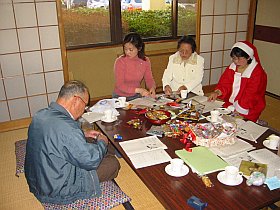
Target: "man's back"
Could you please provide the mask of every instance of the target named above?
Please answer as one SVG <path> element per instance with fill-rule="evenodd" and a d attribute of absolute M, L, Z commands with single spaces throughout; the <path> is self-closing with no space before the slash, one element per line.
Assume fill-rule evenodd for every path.
<path fill-rule="evenodd" d="M 56 103 L 52 103 L 49 108 L 44 109 L 40 111 L 34 116 L 28 132 L 28 138 L 25 165 L 25 172 L 28 183 L 30 187 L 30 191 L 42 202 L 57 203 L 70 203 L 77 199 L 88 198 L 93 195 L 100 194 L 99 183 L 96 170 L 102 159 L 106 151 L 106 145 L 102 141 L 95 144 L 90 144 L 86 143 L 84 135 L 79 125 L 62 106 Z"/>

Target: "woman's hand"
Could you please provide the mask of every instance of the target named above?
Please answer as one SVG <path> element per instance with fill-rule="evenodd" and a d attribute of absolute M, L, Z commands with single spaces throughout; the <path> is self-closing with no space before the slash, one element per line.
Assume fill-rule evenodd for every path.
<path fill-rule="evenodd" d="M 149 92 L 150 96 L 153 98 L 157 97 L 156 96 L 155 89 L 154 87 L 150 89 Z"/>
<path fill-rule="evenodd" d="M 140 94 L 142 96 L 149 96 L 150 95 L 149 91 L 144 88 L 137 88 L 136 87 L 135 92 Z"/>
<path fill-rule="evenodd" d="M 222 95 L 221 91 L 219 90 L 214 90 L 216 91 L 212 92 L 208 98 L 208 101 L 212 102 L 210 101 L 215 101 L 216 100 L 218 96 Z"/>
<path fill-rule="evenodd" d="M 172 94 L 172 90 L 170 86 L 168 85 L 167 85 L 164 87 L 164 91 L 165 95 L 171 95 Z"/>
<path fill-rule="evenodd" d="M 180 86 L 177 91 L 178 94 L 180 94 L 181 90 L 187 90 L 187 87 L 183 85 L 184 86 Z"/>

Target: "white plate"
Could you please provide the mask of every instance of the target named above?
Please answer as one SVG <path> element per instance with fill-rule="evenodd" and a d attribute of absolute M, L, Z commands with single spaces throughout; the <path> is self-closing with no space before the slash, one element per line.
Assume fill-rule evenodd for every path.
<path fill-rule="evenodd" d="M 102 123 L 103 122 L 110 123 L 116 121 L 118 118 L 116 116 L 111 119 L 108 119 L 104 117 L 101 118 Z"/>
<path fill-rule="evenodd" d="M 218 117 L 218 121 L 216 122 L 215 123 L 221 123 L 223 119 L 221 117 Z M 208 116 L 206 118 L 207 121 L 212 122 L 211 120 L 211 116 Z M 214 123 L 214 122 L 213 122 Z"/>
<path fill-rule="evenodd" d="M 220 114 L 226 114 L 224 115 L 229 114 L 232 112 L 228 109 L 226 108 L 225 108 L 218 108 L 215 110 L 219 111 Z"/>
<path fill-rule="evenodd" d="M 235 186 L 239 185 L 243 182 L 243 178 L 242 175 L 239 174 L 237 177 L 237 178 L 234 182 L 230 182 L 226 181 L 224 177 L 225 177 L 225 171 L 220 172 L 217 176 L 218 180 L 223 184 L 230 186 Z"/>
<path fill-rule="evenodd" d="M 184 164 L 181 170 L 181 173 L 174 173 L 171 169 L 171 164 L 170 164 L 165 167 L 165 171 L 168 175 L 176 177 L 181 177 L 187 175 L 189 172 L 189 168 L 185 165 Z"/>
<path fill-rule="evenodd" d="M 264 146 L 272 150 L 276 150 L 279 148 L 277 147 L 272 147 L 269 145 L 269 141 L 271 140 L 264 140 L 263 143 Z"/>

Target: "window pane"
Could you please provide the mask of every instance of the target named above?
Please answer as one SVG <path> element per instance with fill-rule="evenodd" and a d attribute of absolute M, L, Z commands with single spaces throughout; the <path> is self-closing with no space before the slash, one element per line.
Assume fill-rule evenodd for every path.
<path fill-rule="evenodd" d="M 196 33 L 196 28 L 197 8 L 197 0 L 178 0 L 178 30 L 177 32 L 178 36 L 187 35 L 195 35 Z"/>
<path fill-rule="evenodd" d="M 122 18 L 122 22 L 123 36 L 129 32 L 138 32 L 144 38 L 159 37 L 172 36 L 171 24 L 172 22 L 171 5 L 165 2 L 165 0 L 150 1 L 149 5 L 149 1 L 133 0 L 121 0 L 121 6 L 122 10 L 121 12 Z"/>
<path fill-rule="evenodd" d="M 62 2 L 62 17 L 64 26 L 66 45 L 66 47 L 71 47 L 75 46 L 92 44 L 101 43 L 106 43 L 111 42 L 110 27 L 109 2 L 109 0 L 73 0 L 72 6 L 66 3 L 72 0 L 65 0 L 65 2 Z"/>

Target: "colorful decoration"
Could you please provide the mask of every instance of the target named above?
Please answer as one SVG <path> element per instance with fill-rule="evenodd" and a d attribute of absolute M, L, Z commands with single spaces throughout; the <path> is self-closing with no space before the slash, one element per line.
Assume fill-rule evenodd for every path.
<path fill-rule="evenodd" d="M 127 124 L 133 126 L 133 128 L 138 129 L 142 129 L 142 125 L 144 123 L 138 118 L 134 118 L 136 119 L 133 119 L 127 122 Z"/>

